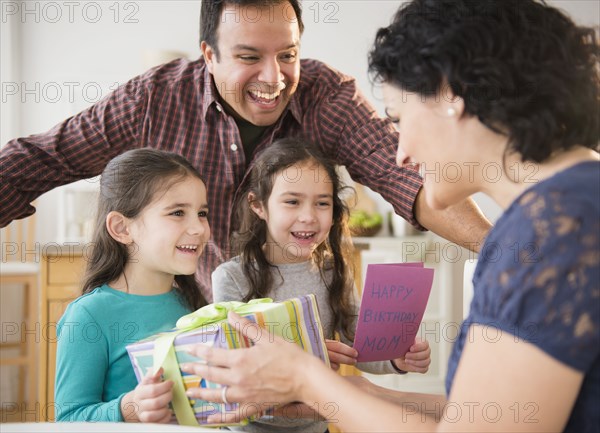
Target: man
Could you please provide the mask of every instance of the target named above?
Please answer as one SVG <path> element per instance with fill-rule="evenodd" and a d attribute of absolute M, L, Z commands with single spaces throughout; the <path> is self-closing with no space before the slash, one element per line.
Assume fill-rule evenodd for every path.
<path fill-rule="evenodd" d="M 211 301 L 210 275 L 213 269 L 232 255 L 228 247 L 232 224 L 232 209 L 253 157 L 276 138 L 300 135 L 320 146 L 327 155 L 346 167 L 354 180 L 373 189 L 394 205 L 395 211 L 417 227 L 422 226 L 464 246 L 476 249 L 490 226 L 471 200 L 444 212 L 434 212 L 427 207 L 420 192 L 422 180 L 414 170 L 394 167 L 395 151 L 398 137 L 389 121 L 378 118 L 373 108 L 356 88 L 354 80 L 318 61 L 299 59 L 300 38 L 303 28 L 299 0 L 239 0 L 224 2 L 204 1 L 201 16 L 201 47 L 204 58 L 197 61 L 176 60 L 131 80 L 100 102 L 58 125 L 47 133 L 13 140 L 2 151 L 0 158 L 2 169 L 0 187 L 2 210 L 0 226 L 33 213 L 30 202 L 55 186 L 98 175 L 110 159 L 130 148 L 153 147 L 180 153 L 195 165 L 206 181 L 209 196 L 210 216 L 213 238 L 200 262 L 197 275 L 205 296 Z"/>

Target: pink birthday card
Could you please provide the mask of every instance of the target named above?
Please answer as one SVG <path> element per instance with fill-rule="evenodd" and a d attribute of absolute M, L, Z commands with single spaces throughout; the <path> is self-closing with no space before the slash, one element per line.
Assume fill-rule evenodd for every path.
<path fill-rule="evenodd" d="M 359 352 L 358 361 L 377 361 L 395 359 L 405 355 L 413 343 L 423 317 L 427 304 L 433 281 L 434 270 L 424 267 L 423 263 L 400 263 L 396 264 L 368 264 L 353 348 Z"/>

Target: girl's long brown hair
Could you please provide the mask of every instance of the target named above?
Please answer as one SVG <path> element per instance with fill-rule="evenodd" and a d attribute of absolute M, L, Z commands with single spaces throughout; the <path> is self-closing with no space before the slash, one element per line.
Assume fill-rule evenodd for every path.
<path fill-rule="evenodd" d="M 149 148 L 142 148 L 128 151 L 116 157 L 109 162 L 101 176 L 99 197 L 92 242 L 92 252 L 88 259 L 83 285 L 82 293 L 86 294 L 98 287 L 115 280 L 122 274 L 130 258 L 127 246 L 112 238 L 106 228 L 106 218 L 109 212 L 116 211 L 128 218 L 135 218 L 152 202 L 156 195 L 167 190 L 173 185 L 189 177 L 195 177 L 202 180 L 195 168 L 183 157 L 176 154 Z M 187 305 L 193 310 L 207 304 L 201 293 L 193 275 L 175 275 L 176 289 Z"/>
<path fill-rule="evenodd" d="M 272 270 L 278 267 L 269 263 L 263 249 L 267 239 L 267 224 L 252 211 L 248 199 L 250 192 L 266 209 L 276 175 L 290 166 L 307 161 L 314 161 L 325 170 L 332 184 L 333 190 L 333 223 L 327 239 L 315 249 L 312 259 L 319 270 L 328 291 L 329 307 L 333 315 L 334 329 L 341 330 L 347 338 L 353 339 L 352 321 L 354 313 L 352 303 L 353 280 L 352 276 L 353 270 L 350 257 L 352 249 L 347 223 L 348 215 L 348 208 L 340 196 L 343 188 L 334 163 L 324 156 L 314 145 L 300 139 L 286 138 L 276 141 L 264 150 L 257 158 L 250 173 L 246 187 L 236 206 L 236 221 L 238 228 L 232 238 L 234 251 L 239 254 L 244 275 L 250 283 L 250 291 L 244 300 L 267 297 L 273 288 Z M 325 277 L 325 271 L 332 271 L 332 277 L 329 283 Z"/>

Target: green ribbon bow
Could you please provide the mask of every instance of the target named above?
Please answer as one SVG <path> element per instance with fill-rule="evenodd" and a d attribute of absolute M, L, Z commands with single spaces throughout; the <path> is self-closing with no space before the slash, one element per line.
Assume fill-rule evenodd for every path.
<path fill-rule="evenodd" d="M 174 384 L 172 405 L 179 425 L 194 426 L 199 425 L 185 392 L 185 388 L 175 353 L 173 342 L 177 336 L 185 332 L 204 326 L 220 322 L 226 319 L 229 311 L 233 311 L 240 315 L 250 314 L 264 311 L 271 308 L 273 301 L 269 298 L 252 299 L 247 303 L 233 301 L 210 304 L 180 318 L 176 325 L 177 330 L 161 336 L 155 340 L 153 357 L 154 365 L 154 373 L 163 367 L 165 380 L 172 380 Z"/>

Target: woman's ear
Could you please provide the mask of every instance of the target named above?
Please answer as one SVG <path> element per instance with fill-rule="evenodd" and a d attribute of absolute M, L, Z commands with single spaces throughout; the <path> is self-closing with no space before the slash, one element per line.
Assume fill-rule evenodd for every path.
<path fill-rule="evenodd" d="M 125 245 L 131 244 L 132 240 L 129 228 L 129 224 L 130 220 L 122 215 L 120 212 L 112 211 L 107 214 L 106 220 L 106 227 L 108 232 L 111 237 L 117 241 Z"/>
<path fill-rule="evenodd" d="M 448 87 L 447 91 L 440 96 L 441 100 L 438 106 L 438 111 L 442 116 L 450 118 L 460 119 L 463 115 L 465 108 L 464 101 L 462 98 L 455 95 L 453 93 Z"/>
<path fill-rule="evenodd" d="M 248 194 L 248 201 L 250 209 L 261 219 L 265 220 L 266 214 L 265 216 L 266 213 L 262 204 L 259 200 L 256 199 L 256 195 L 252 192 Z"/>

